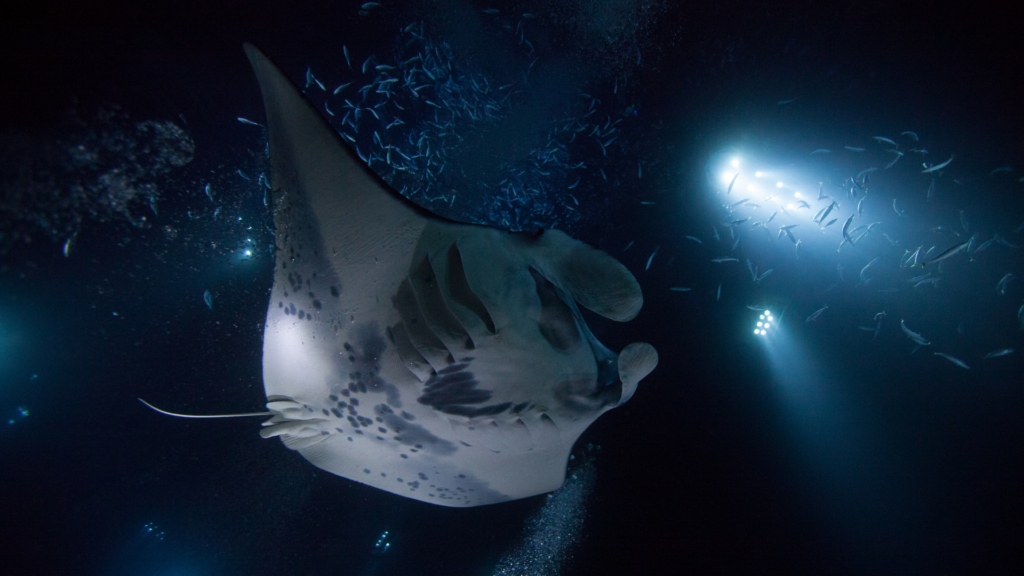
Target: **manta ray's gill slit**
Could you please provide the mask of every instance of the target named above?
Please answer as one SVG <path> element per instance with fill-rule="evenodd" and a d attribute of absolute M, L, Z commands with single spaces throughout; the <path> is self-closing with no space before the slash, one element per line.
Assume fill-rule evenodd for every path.
<path fill-rule="evenodd" d="M 466 277 L 461 254 L 455 242 L 448 248 L 448 288 L 452 299 L 474 313 L 483 323 L 491 334 L 496 334 L 495 324 L 479 296 L 472 290 Z"/>
<path fill-rule="evenodd" d="M 454 358 L 441 339 L 432 331 L 430 326 L 424 317 L 416 298 L 410 280 L 407 278 L 400 283 L 395 301 L 410 341 L 416 349 L 431 366 L 436 371 L 455 362 Z"/>
<path fill-rule="evenodd" d="M 433 332 L 443 340 L 459 346 L 467 350 L 475 349 L 474 341 L 448 307 L 443 296 L 434 270 L 429 258 L 425 256 L 420 264 L 409 277 L 418 305 L 423 317 Z"/>
<path fill-rule="evenodd" d="M 392 343 L 394 343 L 399 356 L 406 368 L 415 375 L 420 382 L 426 382 L 429 377 L 435 372 L 426 360 L 416 349 L 410 339 L 403 323 L 400 322 L 395 325 L 388 328 L 388 336 Z"/>

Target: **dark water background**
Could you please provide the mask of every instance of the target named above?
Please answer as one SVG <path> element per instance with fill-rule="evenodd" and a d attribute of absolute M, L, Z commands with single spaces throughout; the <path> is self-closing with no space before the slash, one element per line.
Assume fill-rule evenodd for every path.
<path fill-rule="evenodd" d="M 424 205 L 448 216 L 501 223 L 491 196 L 503 162 L 520 164 L 554 118 L 580 117 L 579 92 L 601 100 L 601 115 L 622 119 L 615 147 L 569 149 L 589 169 L 550 184 L 551 223 L 621 259 L 642 283 L 646 305 L 638 318 L 624 326 L 593 319 L 594 333 L 614 350 L 641 339 L 657 347 L 662 361 L 629 403 L 599 419 L 581 438 L 571 469 L 592 457 L 585 497 L 539 518 L 573 545 L 554 550 L 561 560 L 535 573 L 596 574 L 689 573 L 1018 573 L 1022 539 L 1022 333 L 1017 316 L 1024 297 L 1022 250 L 997 243 L 973 257 L 948 261 L 938 287 L 910 288 L 898 264 L 905 248 L 953 244 L 936 226 L 972 233 L 1024 244 L 1024 139 L 1022 42 L 1013 13 L 970 6 L 815 3 L 623 2 L 389 3 L 360 16 L 357 3 L 328 7 L 222 3 L 33 5 L 29 15 L 4 17 L 0 234 L 0 478 L 4 574 L 492 574 L 502 557 L 526 542 L 547 497 L 460 511 L 403 499 L 319 471 L 276 442 L 259 440 L 255 421 L 184 421 L 159 417 L 135 402 L 139 396 L 180 412 L 214 413 L 259 410 L 264 400 L 259 362 L 271 271 L 272 216 L 252 180 L 262 169 L 263 133 L 235 118 L 262 119 L 261 97 L 240 45 L 255 42 L 301 87 L 307 66 L 331 87 L 359 77 L 344 69 L 343 44 L 353 52 L 353 65 L 393 53 L 404 28 L 414 21 L 464 69 L 503 82 L 530 70 L 504 124 L 466 135 L 477 145 L 450 149 L 452 166 L 468 171 L 462 203 Z M 872 174 L 871 215 L 900 245 L 872 238 L 851 252 L 833 253 L 842 220 L 824 236 L 802 223 L 803 254 L 794 259 L 792 244 L 746 230 L 737 251 L 712 239 L 712 224 L 725 236 L 722 183 L 709 183 L 704 168 L 727 149 L 806 169 L 810 149 L 874 145 L 871 136 L 895 136 L 916 130 L 932 164 L 954 157 L 931 203 L 923 199 L 929 182 L 908 152 L 892 170 Z M 749 336 L 754 313 L 746 305 L 774 306 L 787 313 L 772 346 Z M 821 175 L 852 176 L 871 163 L 815 157 Z M 934 343 L 917 352 L 898 327 L 900 317 Z M 879 255 L 876 283 L 856 287 L 858 270 Z M 500 22 L 516 26 L 524 12 L 531 55 Z M 758 285 L 747 277 L 746 258 L 775 271 Z M 888 314 L 877 337 L 857 329 L 883 308 Z M 965 360 L 968 371 L 932 354 L 937 350 Z M 384 555 L 373 552 L 384 530 L 393 545 Z M 997 348 L 1018 348 L 1018 354 L 981 360 Z M 715 256 L 737 256 L 732 268 L 707 262 Z M 1006 272 L 1017 276 L 1000 295 L 994 289 Z M 903 219 L 888 207 L 894 197 L 907 208 Z M 829 308 L 816 323 L 803 320 L 826 303 Z M 581 177 L 572 201 L 565 186 Z"/>

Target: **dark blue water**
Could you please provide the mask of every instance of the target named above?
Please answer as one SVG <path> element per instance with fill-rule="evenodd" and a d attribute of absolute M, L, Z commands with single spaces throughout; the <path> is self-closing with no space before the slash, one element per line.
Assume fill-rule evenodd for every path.
<path fill-rule="evenodd" d="M 620 2 L 383 2 L 360 16 L 359 7 L 180 5 L 43 6 L 4 27 L 4 104 L 0 109 L 0 451 L 4 574 L 636 574 L 671 568 L 678 573 L 1017 573 L 1022 530 L 1021 472 L 1024 269 L 1024 131 L 1021 42 L 1009 12 L 881 4 Z M 134 400 L 141 396 L 173 411 L 204 413 L 260 411 L 262 331 L 272 276 L 273 215 L 264 202 L 265 132 L 236 118 L 264 121 L 259 90 L 240 45 L 252 41 L 273 59 L 382 177 L 418 204 L 449 218 L 519 230 L 556 227 L 619 258 L 644 290 L 644 310 L 626 325 L 587 316 L 594 334 L 615 351 L 636 340 L 654 344 L 661 361 L 629 403 L 600 418 L 579 440 L 564 490 L 502 505 L 451 510 L 401 498 L 318 470 L 276 441 L 260 439 L 253 420 L 189 421 L 160 417 Z M 378 77 L 378 65 L 417 69 L 418 95 L 357 92 Z M 385 103 L 356 130 L 343 119 L 355 97 Z M 437 162 L 387 156 L 387 145 L 411 153 L 429 145 Z M 939 264 L 918 265 L 974 237 L 963 251 Z M 752 331 L 766 308 L 779 320 L 763 336 Z M 838 204 L 821 224 L 813 216 L 834 201 Z M 918 347 L 900 322 L 929 343 Z"/>

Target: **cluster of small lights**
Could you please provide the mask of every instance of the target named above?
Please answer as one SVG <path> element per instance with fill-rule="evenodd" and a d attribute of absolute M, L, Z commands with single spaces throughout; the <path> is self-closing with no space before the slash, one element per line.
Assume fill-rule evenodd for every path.
<path fill-rule="evenodd" d="M 375 553 L 381 553 L 386 552 L 389 548 L 391 543 L 387 541 L 390 532 L 386 531 L 383 533 L 375 544 Z"/>
<path fill-rule="evenodd" d="M 30 413 L 29 410 L 23 407 L 18 407 L 16 414 L 13 418 L 8 419 L 8 425 L 14 425 L 18 420 L 23 419 L 28 417 Z"/>
<path fill-rule="evenodd" d="M 161 530 L 153 523 L 148 523 L 143 526 L 145 533 L 151 534 L 159 540 L 164 540 L 165 533 Z"/>
<path fill-rule="evenodd" d="M 760 316 L 758 321 L 754 330 L 755 335 L 765 336 L 767 334 L 767 330 L 771 328 L 774 318 L 769 310 L 765 310 Z"/>

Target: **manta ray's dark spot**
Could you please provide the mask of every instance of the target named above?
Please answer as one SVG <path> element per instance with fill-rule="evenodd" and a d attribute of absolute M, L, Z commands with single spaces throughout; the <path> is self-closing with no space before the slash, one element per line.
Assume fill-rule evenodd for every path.
<path fill-rule="evenodd" d="M 320 300 L 318 300 L 314 299 L 312 302 L 312 306 L 317 310 L 321 310 L 322 308 L 322 304 Z"/>
<path fill-rule="evenodd" d="M 300 320 L 305 319 L 305 311 L 303 310 L 299 310 L 298 315 L 298 317 Z"/>
<path fill-rule="evenodd" d="M 330 286 L 330 292 L 331 296 L 336 298 L 340 296 L 340 292 L 338 288 L 334 286 Z"/>

